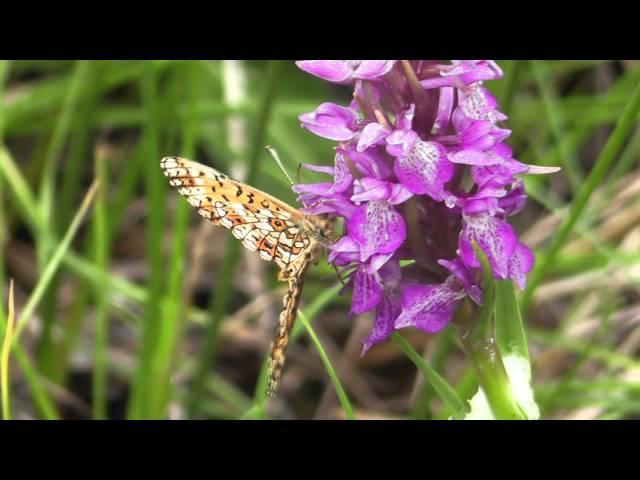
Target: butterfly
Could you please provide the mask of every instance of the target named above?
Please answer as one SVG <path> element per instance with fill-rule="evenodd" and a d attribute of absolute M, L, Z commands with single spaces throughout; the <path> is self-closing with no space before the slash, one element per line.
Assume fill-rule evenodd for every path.
<path fill-rule="evenodd" d="M 288 282 L 288 290 L 283 299 L 283 308 L 279 317 L 279 325 L 274 339 L 270 346 L 267 391 L 270 398 L 276 394 L 286 357 L 286 351 L 299 306 L 306 272 L 311 265 L 317 262 L 324 247 L 333 240 L 333 229 L 334 219 L 325 215 L 307 215 L 268 194 L 234 179 L 208 166 L 176 156 L 162 158 L 160 166 L 170 182 L 202 216 L 215 224 L 231 230 L 232 234 L 249 250 L 258 252 L 262 259 L 274 262 L 280 269 L 277 279 Z"/>

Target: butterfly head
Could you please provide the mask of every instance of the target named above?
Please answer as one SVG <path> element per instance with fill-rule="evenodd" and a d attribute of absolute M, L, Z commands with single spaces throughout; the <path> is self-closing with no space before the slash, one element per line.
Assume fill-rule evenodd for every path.
<path fill-rule="evenodd" d="M 325 214 L 318 215 L 308 215 L 305 219 L 308 224 L 308 231 L 319 244 L 326 247 L 335 242 L 336 238 L 335 232 L 334 230 L 336 221 L 336 217 Z"/>

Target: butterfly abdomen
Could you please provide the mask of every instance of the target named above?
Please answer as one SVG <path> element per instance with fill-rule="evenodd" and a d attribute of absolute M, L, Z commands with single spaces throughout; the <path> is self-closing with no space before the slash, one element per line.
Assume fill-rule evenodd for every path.
<path fill-rule="evenodd" d="M 283 309 L 280 314 L 278 330 L 270 348 L 269 357 L 268 379 L 267 392 L 270 397 L 274 397 L 277 391 L 280 379 L 284 366 L 286 358 L 286 351 L 288 346 L 293 325 L 295 321 L 300 301 L 304 283 L 304 271 L 301 271 L 296 275 L 288 277 L 289 289 L 283 300 Z M 304 265 L 303 269 L 308 268 Z"/>

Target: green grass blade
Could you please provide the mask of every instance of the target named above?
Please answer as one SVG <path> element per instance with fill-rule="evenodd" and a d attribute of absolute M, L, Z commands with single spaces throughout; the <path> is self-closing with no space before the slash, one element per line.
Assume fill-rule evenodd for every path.
<path fill-rule="evenodd" d="M 584 176 L 577 161 L 575 154 L 569 148 L 567 144 L 562 109 L 557 100 L 557 93 L 552 82 L 553 77 L 550 73 L 546 62 L 542 61 L 531 61 L 530 63 L 539 89 L 541 93 L 546 115 L 554 142 L 555 142 L 562 157 L 562 166 L 567 175 L 572 191 L 577 192 L 584 179 Z"/>
<path fill-rule="evenodd" d="M 16 359 L 20 368 L 24 375 L 30 390 L 35 406 L 44 419 L 51 420 L 55 420 L 61 418 L 57 412 L 55 405 L 44 386 L 39 373 L 34 367 L 29 358 L 22 344 L 14 342 L 13 349 Z"/>
<path fill-rule="evenodd" d="M 61 262 L 81 224 L 90 206 L 97 187 L 95 181 L 86 195 L 80 208 L 61 242 L 46 265 L 36 285 L 16 323 L 16 328 L 12 343 L 19 364 L 31 388 L 37 406 L 45 418 L 58 418 L 52 402 L 40 381 L 39 374 L 35 371 L 22 347 L 19 343 L 19 337 L 36 308 Z M 19 182 L 20 175 L 12 179 Z M 0 159 L 2 159 L 2 151 L 0 151 Z M 10 158 L 7 154 L 6 158 Z"/>
<path fill-rule="evenodd" d="M 318 295 L 314 297 L 313 301 L 307 305 L 303 312 L 309 320 L 311 324 L 318 314 L 334 301 L 341 289 L 343 288 L 341 283 L 330 288 L 321 291 Z M 292 329 L 291 339 L 291 343 L 296 341 L 304 331 L 303 326 L 297 322 Z"/>
<path fill-rule="evenodd" d="M 15 317 L 14 312 L 14 284 L 12 279 L 9 284 L 7 318 L 3 322 L 5 326 L 2 345 L 2 349 L 0 355 L 0 398 L 2 405 L 2 417 L 5 421 L 11 419 L 10 407 L 9 376 L 9 359 L 13 337 L 13 329 Z M 4 318 L 4 312 L 0 315 Z"/>
<path fill-rule="evenodd" d="M 147 287 L 148 296 L 146 305 L 136 372 L 132 383 L 127 415 L 128 419 L 153 419 L 153 407 L 154 385 L 159 379 L 154 378 L 153 361 L 158 342 L 159 327 L 158 322 L 162 320 L 162 295 L 164 286 L 165 262 L 162 250 L 162 239 L 164 228 L 164 200 L 167 187 L 165 178 L 158 174 L 160 157 L 160 139 L 158 111 L 157 73 L 150 63 L 146 63 L 140 82 L 143 104 L 148 116 L 145 133 L 143 153 L 148 174 L 143 175 L 148 204 L 154 208 L 148 208 L 148 220 L 146 234 L 147 257 L 149 268 Z"/>
<path fill-rule="evenodd" d="M 571 205 L 569 215 L 559 228 L 550 245 L 542 255 L 538 263 L 529 276 L 528 285 L 521 302 L 521 310 L 526 313 L 531 304 L 534 292 L 555 260 L 560 249 L 569 237 L 576 223 L 580 218 L 593 192 L 604 180 L 612 164 L 615 160 L 631 130 L 635 124 L 640 108 L 640 82 L 635 88 L 615 128 L 609 137 L 592 170 Z"/>
<path fill-rule="evenodd" d="M 17 167 L 15 162 L 9 151 L 4 146 L 0 146 L 0 173 L 11 190 L 18 206 L 23 214 L 24 218 L 36 235 L 42 231 L 46 231 L 39 212 L 37 208 L 37 203 L 29 186 L 21 172 Z"/>
<path fill-rule="evenodd" d="M 498 62 L 504 72 L 504 76 L 501 82 L 501 89 L 499 97 L 500 106 L 500 110 L 504 113 L 509 116 L 512 110 L 513 103 L 520 79 L 523 62 L 518 60 L 510 60 Z"/>
<path fill-rule="evenodd" d="M 95 290 L 96 305 L 94 361 L 94 369 L 92 379 L 92 394 L 94 419 L 107 419 L 107 392 L 108 372 L 107 359 L 109 326 L 108 321 L 108 305 L 106 295 L 106 274 L 108 266 L 109 246 L 108 223 L 107 190 L 109 183 L 106 152 L 97 150 L 95 161 L 96 178 L 100 185 L 96 194 L 95 211 L 93 227 L 95 254 L 95 264 L 98 271 L 98 286 Z"/>
<path fill-rule="evenodd" d="M 225 256 L 222 264 L 218 283 L 211 307 L 211 321 L 205 334 L 205 338 L 192 384 L 190 399 L 186 404 L 191 418 L 198 412 L 198 405 L 204 390 L 205 378 L 215 357 L 218 334 L 221 322 L 231 296 L 233 271 L 237 262 L 240 242 L 233 238 L 229 238 L 225 244 Z M 267 128 L 273 107 L 277 90 L 280 63 L 276 61 L 269 61 L 267 68 L 267 72 L 264 82 L 265 88 L 262 98 L 250 151 L 246 182 L 252 185 L 257 177 L 257 166 L 260 156 L 265 154 L 264 150 Z"/>
<path fill-rule="evenodd" d="M 48 262 L 42 272 L 35 287 L 17 321 L 14 339 L 14 345 L 18 340 L 27 323 L 32 315 L 55 274 L 62 260 L 78 230 L 92 202 L 98 187 L 97 181 L 94 181 L 84 198 L 81 205 L 65 235 Z"/>
<path fill-rule="evenodd" d="M 169 273 L 167 285 L 167 294 L 163 300 L 163 320 L 159 328 L 159 342 L 156 350 L 154 363 L 156 371 L 153 376 L 159 379 L 155 394 L 154 417 L 164 417 L 171 395 L 173 387 L 171 370 L 183 332 L 184 314 L 184 261 L 187 248 L 187 234 L 192 211 L 191 207 L 181 198 L 176 207 L 172 239 L 173 244 L 169 261 Z M 194 108 L 200 91 L 199 76 L 200 72 L 198 62 L 189 62 L 183 66 L 179 80 L 185 80 L 179 84 L 187 85 L 187 104 L 192 112 Z M 192 113 L 186 119 L 182 133 L 182 141 L 181 154 L 188 158 L 192 158 L 194 154 L 197 136 L 197 125 L 194 121 L 194 117 Z M 161 177 L 161 172 L 158 168 L 157 175 Z"/>
<path fill-rule="evenodd" d="M 466 401 L 460 398 L 453 387 L 448 384 L 445 379 L 436 372 L 411 346 L 402 336 L 399 332 L 392 333 L 392 339 L 421 372 L 425 378 L 433 388 L 438 396 L 449 409 L 453 410 L 453 417 L 457 419 L 463 419 L 470 409 Z"/>
<path fill-rule="evenodd" d="M 71 81 L 60 111 L 45 158 L 38 198 L 38 207 L 40 211 L 40 216 L 44 221 L 49 232 L 56 232 L 55 219 L 53 213 L 55 190 L 55 175 L 60 156 L 70 130 L 70 121 L 83 86 L 85 82 L 85 78 L 89 69 L 89 61 L 78 61 L 75 66 Z M 44 239 L 37 242 L 38 263 L 41 267 L 45 264 L 48 254 L 47 247 L 49 243 Z"/>
<path fill-rule="evenodd" d="M 306 316 L 303 312 L 299 311 L 298 314 L 299 319 L 305 329 L 316 349 L 329 376 L 334 387 L 339 400 L 347 419 L 351 420 L 355 419 L 353 412 L 353 409 L 346 393 L 329 359 L 318 338 L 310 324 Z"/>

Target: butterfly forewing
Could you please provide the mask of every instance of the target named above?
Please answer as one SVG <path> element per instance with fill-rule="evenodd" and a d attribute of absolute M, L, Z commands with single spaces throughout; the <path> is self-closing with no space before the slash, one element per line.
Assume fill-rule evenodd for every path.
<path fill-rule="evenodd" d="M 301 228 L 303 216 L 300 212 L 275 198 L 261 191 L 233 179 L 214 169 L 180 157 L 164 157 L 161 162 L 161 167 L 173 186 L 197 209 L 199 214 L 216 224 L 231 230 L 234 237 L 240 240 L 247 249 L 258 252 L 261 258 L 274 262 L 283 270 L 296 261 L 311 244 L 309 237 Z"/>

